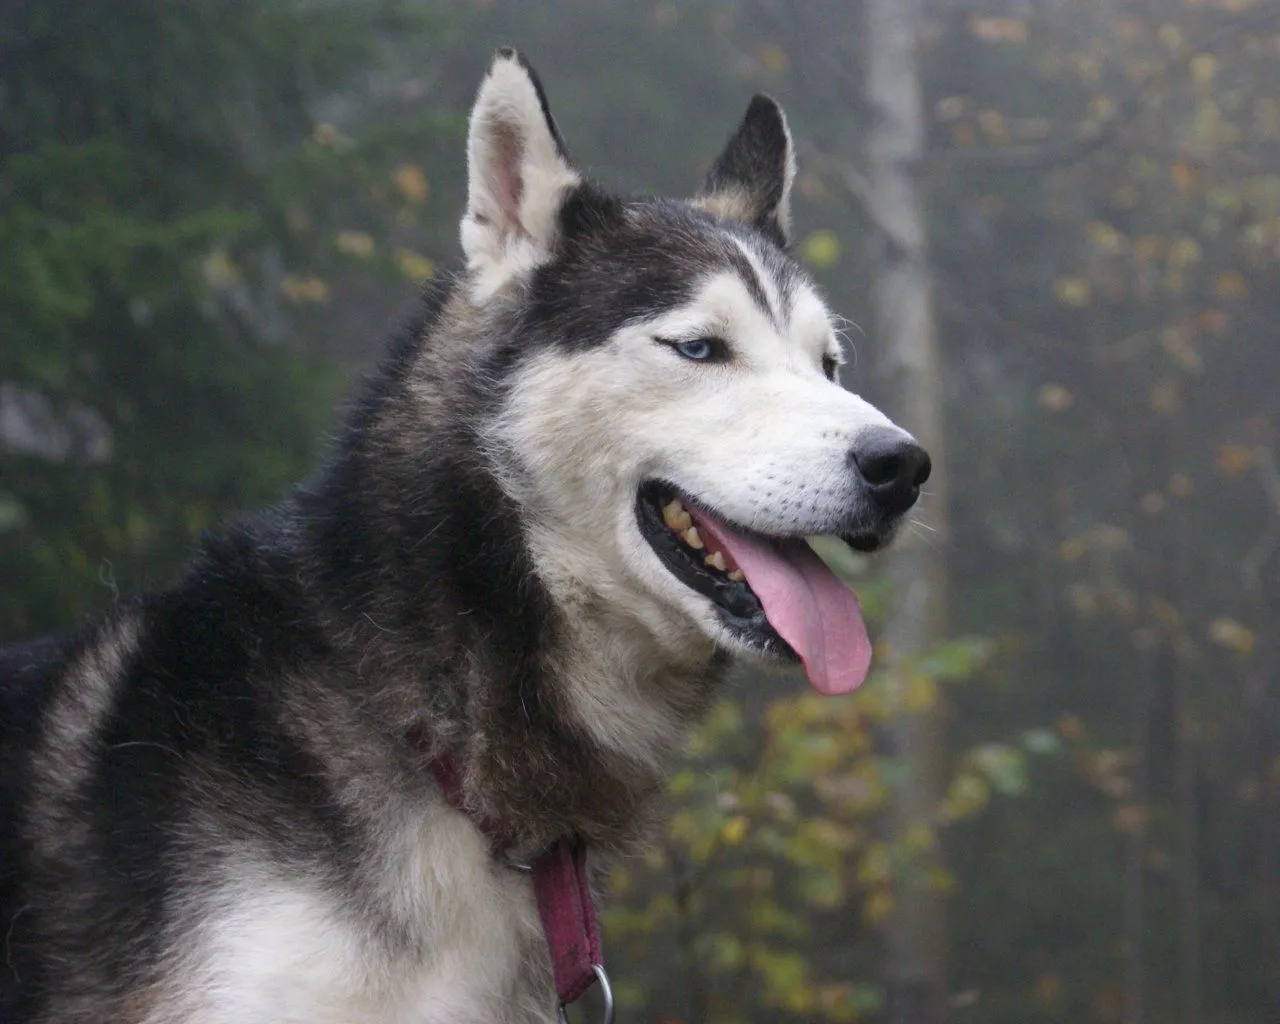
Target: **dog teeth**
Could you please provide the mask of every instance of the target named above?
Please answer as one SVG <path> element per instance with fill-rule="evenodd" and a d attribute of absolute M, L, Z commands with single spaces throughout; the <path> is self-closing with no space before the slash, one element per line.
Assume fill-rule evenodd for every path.
<path fill-rule="evenodd" d="M 685 545 L 696 551 L 705 550 L 706 546 L 693 522 L 692 517 L 678 498 L 674 498 L 661 505 L 661 512 L 664 523 L 679 536 Z M 734 582 L 744 582 L 745 576 L 738 568 L 730 571 L 724 555 L 721 551 L 711 551 L 702 560 L 707 567 L 727 574 L 728 579 Z"/>
<path fill-rule="evenodd" d="M 692 518 L 678 499 L 674 499 L 662 507 L 662 514 L 665 524 L 671 529 L 681 534 L 692 527 Z"/>

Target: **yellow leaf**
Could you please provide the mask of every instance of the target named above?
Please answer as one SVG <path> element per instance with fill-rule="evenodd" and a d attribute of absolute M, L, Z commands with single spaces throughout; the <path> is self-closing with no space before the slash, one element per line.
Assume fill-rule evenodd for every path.
<path fill-rule="evenodd" d="M 1195 56 L 1190 63 L 1190 69 L 1192 80 L 1196 85 L 1205 86 L 1212 84 L 1217 70 L 1217 59 L 1210 54 L 1203 53 Z"/>
<path fill-rule="evenodd" d="M 1230 445 L 1224 445 L 1218 449 L 1215 460 L 1218 469 L 1224 476 L 1235 477 L 1241 476 L 1252 470 L 1258 464 L 1258 453 L 1256 449 Z"/>
<path fill-rule="evenodd" d="M 421 203 L 425 201 L 429 192 L 429 186 L 423 171 L 416 165 L 406 163 L 399 166 L 393 174 L 393 181 L 397 189 L 406 200 L 412 203 Z"/>
<path fill-rule="evenodd" d="M 1137 803 L 1121 803 L 1114 810 L 1112 816 L 1113 827 L 1120 833 L 1130 836 L 1141 834 L 1146 828 L 1151 816 L 1149 808 L 1145 804 Z"/>
<path fill-rule="evenodd" d="M 959 96 L 948 96 L 937 101 L 935 108 L 935 115 L 939 121 L 953 121 L 964 114 L 967 104 L 966 98 Z"/>
<path fill-rule="evenodd" d="M 1058 554 L 1062 561 L 1070 563 L 1076 561 L 1086 553 L 1088 549 L 1086 542 L 1080 538 L 1070 538 L 1060 543 Z"/>
<path fill-rule="evenodd" d="M 928 824 L 918 822 L 908 827 L 900 841 L 902 849 L 911 854 L 915 854 L 934 849 L 937 844 L 937 838 L 933 830 Z"/>
<path fill-rule="evenodd" d="M 1189 236 L 1180 236 L 1170 248 L 1167 259 L 1169 266 L 1174 268 L 1183 269 L 1198 263 L 1202 257 L 1202 249 L 1198 242 Z"/>
<path fill-rule="evenodd" d="M 958 821 L 972 816 L 985 807 L 990 800 L 990 787 L 986 780 L 977 774 L 966 772 L 953 779 L 941 808 L 941 815 L 944 821 Z"/>
<path fill-rule="evenodd" d="M 1093 539 L 1099 549 L 1110 551 L 1119 551 L 1128 550 L 1132 545 L 1132 539 L 1128 532 L 1121 527 L 1108 523 L 1102 523 L 1092 531 Z"/>
<path fill-rule="evenodd" d="M 1170 168 L 1170 176 L 1175 189 L 1183 196 L 1189 195 L 1194 191 L 1198 178 L 1195 168 L 1185 161 L 1175 161 Z"/>
<path fill-rule="evenodd" d="M 1081 308 L 1089 305 L 1092 299 L 1092 287 L 1088 280 L 1080 277 L 1064 276 L 1057 279 L 1054 283 L 1053 289 L 1055 297 L 1062 304 L 1077 308 Z"/>
<path fill-rule="evenodd" d="M 1098 610 L 1097 594 L 1094 588 L 1084 583 L 1074 583 L 1067 588 L 1067 596 L 1077 614 L 1088 617 L 1096 614 Z"/>
<path fill-rule="evenodd" d="M 608 873 L 608 881 L 610 892 L 615 896 L 621 897 L 629 893 L 634 887 L 634 878 L 630 869 L 624 865 L 614 865 Z"/>
<path fill-rule="evenodd" d="M 740 815 L 732 818 L 724 825 L 721 831 L 722 839 L 730 846 L 738 846 L 746 836 L 750 823 L 747 817 Z"/>
<path fill-rule="evenodd" d="M 1123 233 L 1111 225 L 1101 221 L 1095 220 L 1089 222 L 1086 226 L 1086 232 L 1091 243 L 1107 255 L 1119 255 L 1128 249 L 1128 242 Z"/>
<path fill-rule="evenodd" d="M 1218 274 L 1214 279 L 1213 284 L 1214 293 L 1218 298 L 1229 300 L 1242 298 L 1248 295 L 1249 289 L 1245 278 L 1239 271 L 1229 270 Z"/>
<path fill-rule="evenodd" d="M 768 74 L 779 75 L 787 71 L 790 63 L 788 54 L 783 48 L 773 43 L 764 43 L 757 51 L 757 58 L 762 69 Z"/>
<path fill-rule="evenodd" d="M 886 882 L 893 874 L 893 857 L 889 846 L 881 841 L 870 845 L 858 864 L 857 877 L 860 883 L 871 886 Z"/>
<path fill-rule="evenodd" d="M 394 257 L 397 267 L 404 276 L 414 281 L 422 281 L 432 277 L 435 272 L 435 264 L 428 258 L 412 250 L 405 248 L 398 248 L 395 252 Z"/>
<path fill-rule="evenodd" d="M 668 793 L 674 797 L 684 797 L 694 790 L 696 783 L 696 777 L 691 770 L 686 769 L 675 773 L 668 782 Z"/>
<path fill-rule="evenodd" d="M 1167 415 L 1176 412 L 1180 404 L 1180 396 L 1177 383 L 1171 379 L 1167 378 L 1157 382 L 1152 388 L 1149 397 L 1149 404 L 1153 411 Z"/>
<path fill-rule="evenodd" d="M 979 112 L 977 120 L 980 129 L 988 142 L 997 145 L 1006 145 L 1009 141 L 1009 136 L 1003 115 L 997 110 L 988 109 Z"/>
<path fill-rule="evenodd" d="M 1193 492 L 1193 484 L 1189 476 L 1184 473 L 1176 473 L 1171 476 L 1168 487 L 1170 493 L 1174 496 L 1180 498 L 1186 498 Z"/>
<path fill-rule="evenodd" d="M 1084 765 L 1085 770 L 1093 783 L 1103 792 L 1115 799 L 1120 800 L 1128 798 L 1133 791 L 1133 783 L 1128 774 L 1133 765 L 1133 757 L 1131 753 L 1123 750 L 1103 749 L 1087 755 Z"/>
<path fill-rule="evenodd" d="M 339 251 L 365 260 L 373 255 L 375 248 L 374 240 L 368 233 L 356 231 L 340 231 L 335 237 L 335 244 Z"/>
<path fill-rule="evenodd" d="M 1201 356 L 1192 343 L 1190 325 L 1181 324 L 1162 329 L 1160 335 L 1161 345 L 1168 356 L 1181 368 L 1190 373 L 1198 374 L 1203 372 L 1204 366 Z"/>
<path fill-rule="evenodd" d="M 1053 413 L 1061 413 L 1070 408 L 1074 402 L 1074 397 L 1066 388 L 1058 384 L 1046 384 L 1041 389 L 1039 395 L 1039 403 L 1042 408 Z"/>
<path fill-rule="evenodd" d="M 1183 46 L 1183 39 L 1182 35 L 1176 26 L 1170 24 L 1166 24 L 1161 26 L 1158 32 L 1158 37 L 1162 45 L 1167 49 L 1171 51 L 1177 51 Z"/>
<path fill-rule="evenodd" d="M 1068 741 L 1080 741 L 1085 735 L 1087 730 L 1083 721 L 1079 716 L 1072 713 L 1064 713 L 1058 720 L 1057 727 L 1060 734 Z"/>
<path fill-rule="evenodd" d="M 1126 995 L 1124 987 L 1117 981 L 1111 981 L 1103 984 L 1096 989 L 1093 1000 L 1093 1008 L 1096 1019 L 1109 1022 L 1123 1020 L 1126 1004 Z"/>
<path fill-rule="evenodd" d="M 1043 1003 L 1053 1003 L 1062 992 L 1062 984 L 1061 977 L 1055 972 L 1051 972 L 1040 977 L 1037 981 L 1034 988 L 1034 996 L 1037 1001 Z"/>
<path fill-rule="evenodd" d="M 224 288 L 234 284 L 240 280 L 241 274 L 240 269 L 225 249 L 216 249 L 207 256 L 203 262 L 202 267 L 205 278 L 209 285 L 215 288 Z"/>
<path fill-rule="evenodd" d="M 1229 317 L 1221 311 L 1216 309 L 1205 309 L 1198 312 L 1195 317 L 1196 326 L 1204 332 L 1219 335 L 1225 333 L 1230 323 Z"/>
<path fill-rule="evenodd" d="M 280 289 L 285 296 L 295 303 L 313 303 L 322 304 L 328 301 L 329 294 L 328 284 L 318 277 L 301 277 L 287 274 L 281 282 Z"/>
<path fill-rule="evenodd" d="M 803 241 L 801 247 L 801 256 L 805 261 L 818 268 L 825 268 L 835 265 L 841 257 L 841 244 L 834 232 L 825 229 L 812 232 Z"/>
<path fill-rule="evenodd" d="M 925 880 L 930 889 L 938 893 L 949 894 L 955 891 L 957 883 L 955 876 L 940 865 L 935 863 L 928 863 L 923 870 Z"/>
<path fill-rule="evenodd" d="M 895 899 L 892 891 L 885 886 L 874 890 L 869 894 L 864 904 L 863 910 L 866 921 L 873 926 L 878 926 L 887 921 L 892 914 L 895 906 Z"/>
<path fill-rule="evenodd" d="M 1242 656 L 1248 656 L 1253 650 L 1256 644 L 1256 634 L 1236 620 L 1228 617 L 1214 619 L 1209 628 L 1209 636 L 1211 641 Z"/>
<path fill-rule="evenodd" d="M 1153 597 L 1150 601 L 1150 611 L 1152 616 L 1162 625 L 1171 631 L 1180 630 L 1182 617 L 1176 606 L 1165 599 L 1160 597 Z"/>
<path fill-rule="evenodd" d="M 938 698 L 938 688 L 936 680 L 929 676 L 919 673 L 911 673 L 907 680 L 903 702 L 904 710 L 910 714 L 918 714 L 928 711 L 936 705 Z"/>
<path fill-rule="evenodd" d="M 1007 43 L 1018 44 L 1025 43 L 1028 37 L 1027 23 L 1019 19 L 1008 17 L 997 17 L 976 15 L 969 18 L 969 29 L 972 35 L 985 43 Z"/>

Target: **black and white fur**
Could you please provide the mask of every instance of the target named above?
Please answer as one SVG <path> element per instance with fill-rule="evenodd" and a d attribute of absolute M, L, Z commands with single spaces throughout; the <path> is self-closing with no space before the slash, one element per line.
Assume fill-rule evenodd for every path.
<path fill-rule="evenodd" d="M 586 180 L 570 163 L 535 74 L 515 51 L 500 51 L 482 84 L 469 127 L 469 199 L 461 230 L 466 270 L 429 295 L 357 402 L 331 462 L 280 507 L 208 536 L 186 576 L 169 589 L 119 606 L 77 634 L 9 649 L 0 656 L 0 1017 L 8 1024 L 397 1024 L 553 1022 L 557 1005 L 530 882 L 498 858 L 471 818 L 497 820 L 514 839 L 509 856 L 529 857 L 564 835 L 580 836 L 598 860 L 636 845 L 685 730 L 706 707 L 731 654 L 777 656 L 777 649 L 730 626 L 713 602 L 675 579 L 637 525 L 637 492 L 648 480 L 664 479 L 743 527 L 768 535 L 841 534 L 872 548 L 890 537 L 901 516 L 878 509 L 850 461 L 866 439 L 905 436 L 870 405 L 833 382 L 840 351 L 829 310 L 786 250 L 793 149 L 781 108 L 758 96 L 693 201 L 619 197 Z M 443 752 L 459 761 L 470 818 L 448 807 L 425 764 Z M 688 359 L 689 343 L 714 338 L 716 359 Z"/>

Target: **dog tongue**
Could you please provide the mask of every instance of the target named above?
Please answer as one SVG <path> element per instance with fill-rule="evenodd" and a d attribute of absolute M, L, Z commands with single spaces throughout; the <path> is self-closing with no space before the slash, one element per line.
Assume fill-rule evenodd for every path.
<path fill-rule="evenodd" d="M 801 658 L 813 688 L 826 696 L 851 692 L 865 680 L 870 665 L 871 647 L 856 597 L 803 540 L 767 541 L 736 534 L 717 522 L 699 517 L 698 528 L 734 561 L 761 602 L 769 622 Z"/>

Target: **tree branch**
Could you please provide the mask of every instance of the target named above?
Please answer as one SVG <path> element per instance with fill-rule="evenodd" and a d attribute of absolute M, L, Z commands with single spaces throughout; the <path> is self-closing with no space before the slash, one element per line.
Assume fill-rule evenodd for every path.
<path fill-rule="evenodd" d="M 799 148 L 806 159 L 811 158 L 822 166 L 834 172 L 840 189 L 850 204 L 860 212 L 897 256 L 908 250 L 906 243 L 879 214 L 876 205 L 870 200 L 871 188 L 870 183 L 864 174 L 849 161 L 837 158 L 811 141 L 800 143 Z"/>

